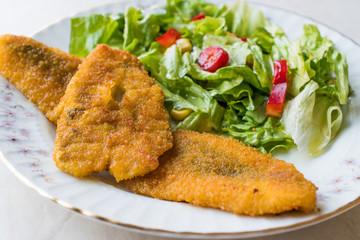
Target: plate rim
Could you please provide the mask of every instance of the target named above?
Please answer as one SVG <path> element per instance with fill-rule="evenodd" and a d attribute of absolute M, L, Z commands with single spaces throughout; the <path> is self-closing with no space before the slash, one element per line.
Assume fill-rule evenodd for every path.
<path fill-rule="evenodd" d="M 56 198 L 47 193 L 46 191 L 37 186 L 19 172 L 0 151 L 0 159 L 13 174 L 26 185 L 36 191 L 40 195 L 50 200 L 68 210 L 90 219 L 101 222 L 105 224 L 126 230 L 156 236 L 181 238 L 182 237 L 203 239 L 206 238 L 242 238 L 268 236 L 293 231 L 323 222 L 339 215 L 351 209 L 360 204 L 360 196 L 354 200 L 332 212 L 322 215 L 312 219 L 282 227 L 269 228 L 264 230 L 224 233 L 220 232 L 216 233 L 182 232 L 151 228 L 144 227 L 133 224 L 122 223 L 118 221 L 95 214 L 90 211 L 81 209 L 73 206 L 67 202 Z M 360 48 L 360 43 L 336 29 L 320 21 L 301 13 L 268 4 L 255 2 L 246 2 L 249 4 L 255 6 L 261 6 L 298 16 L 308 20 L 310 20 L 319 25 L 321 25 L 349 40 L 355 45 Z M 62 21 L 66 20 L 81 14 L 99 9 L 126 2 L 134 2 L 130 0 L 118 0 L 115 2 L 101 5 L 89 8 L 85 10 L 73 13 L 47 24 L 30 34 L 31 37 Z M 231 0 L 235 2 L 237 0 Z M 157 6 L 155 4 L 151 6 Z"/>
<path fill-rule="evenodd" d="M 186 232 L 178 232 L 166 230 L 142 227 L 134 224 L 130 224 L 122 223 L 118 221 L 95 214 L 87 210 L 83 210 L 73 206 L 67 202 L 56 198 L 50 195 L 45 191 L 39 187 L 36 186 L 24 176 L 5 158 L 0 151 L 0 159 L 5 165 L 16 177 L 43 197 L 52 201 L 66 209 L 93 220 L 96 220 L 106 224 L 135 232 L 157 236 L 167 236 L 180 238 L 181 237 L 189 237 L 201 239 L 210 237 L 213 238 L 223 237 L 228 238 L 239 237 L 237 238 L 258 237 L 272 235 L 293 231 L 326 221 L 327 220 L 351 209 L 360 203 L 360 195 L 358 198 L 334 211 L 320 216 L 313 219 L 283 227 L 272 228 L 264 230 L 228 233 L 208 233 Z"/>

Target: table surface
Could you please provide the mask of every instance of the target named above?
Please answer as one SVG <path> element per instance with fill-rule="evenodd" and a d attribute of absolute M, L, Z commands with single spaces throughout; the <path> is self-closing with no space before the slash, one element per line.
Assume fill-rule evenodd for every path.
<path fill-rule="evenodd" d="M 13 174 L 4 164 L 0 162 L 0 227 L 1 239 L 115 239 L 151 240 L 164 238 L 155 237 L 125 230 L 90 219 L 68 210 L 41 196 L 18 179 Z M 0 35 L 8 33 L 28 36 L 52 22 L 86 9 L 117 1 L 111 0 L 33 0 L 29 1 L 19 0 L 0 0 Z M 250 0 L 249 2 L 262 3 L 299 13 L 332 27 L 360 44 L 360 33 L 358 25 L 360 21 L 360 0 L 345 0 L 341 1 L 335 0 L 274 0 L 270 2 L 263 0 Z M 316 240 L 324 239 L 331 240 L 340 239 L 345 240 L 360 239 L 360 205 L 338 216 L 326 221 L 307 228 L 267 237 L 255 238 L 259 240 L 290 239 L 296 240 L 301 239 Z"/>

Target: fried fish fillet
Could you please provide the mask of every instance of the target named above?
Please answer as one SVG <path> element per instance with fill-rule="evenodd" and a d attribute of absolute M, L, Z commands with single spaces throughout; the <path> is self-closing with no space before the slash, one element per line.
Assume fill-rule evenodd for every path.
<path fill-rule="evenodd" d="M 117 181 L 143 175 L 152 171 L 158 167 L 158 157 L 172 147 L 172 135 L 169 123 L 169 116 L 164 106 L 164 95 L 162 90 L 153 78 L 149 77 L 147 72 L 137 58 L 125 51 L 112 49 L 105 45 L 99 45 L 89 55 L 79 67 L 79 70 L 71 80 L 64 96 L 59 104 L 62 114 L 58 122 L 57 133 L 55 141 L 54 158 L 58 167 L 66 172 L 79 177 L 108 169 Z"/>
<path fill-rule="evenodd" d="M 309 181 L 291 164 L 264 154 L 254 148 L 248 147 L 236 140 L 215 135 L 184 130 L 178 130 L 173 133 L 174 139 L 174 147 L 161 156 L 159 168 L 147 175 L 125 181 L 125 185 L 134 192 L 160 199 L 175 201 L 184 201 L 200 206 L 217 208 L 238 214 L 254 215 L 275 214 L 292 210 L 297 210 L 308 212 L 312 211 L 315 205 L 317 188 Z"/>
<path fill-rule="evenodd" d="M 56 124 L 58 117 L 53 114 L 53 110 L 57 105 L 64 94 L 67 86 L 71 78 L 78 69 L 78 66 L 82 61 L 79 57 L 73 56 L 58 49 L 52 48 L 32 39 L 22 36 L 8 35 L 4 35 L 0 37 L 0 74 L 2 75 L 15 85 L 31 102 L 35 103 L 47 118 Z"/>

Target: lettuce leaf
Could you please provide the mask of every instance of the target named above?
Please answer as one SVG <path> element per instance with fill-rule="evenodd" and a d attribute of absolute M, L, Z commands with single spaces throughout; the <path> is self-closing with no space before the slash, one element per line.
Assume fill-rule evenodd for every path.
<path fill-rule="evenodd" d="M 317 155 L 322 152 L 324 148 L 334 137 L 337 133 L 341 125 L 343 117 L 341 109 L 339 104 L 336 100 L 332 100 L 326 97 L 321 96 L 317 96 L 316 91 L 320 86 L 314 81 L 310 81 L 305 87 L 303 91 L 292 100 L 287 103 L 282 118 L 286 131 L 290 134 L 299 150 L 313 155 Z"/>
<path fill-rule="evenodd" d="M 124 33 L 124 43 L 123 48 L 133 54 L 137 55 L 145 53 L 149 48 L 151 44 L 159 34 L 160 30 L 161 22 L 157 15 L 151 14 L 144 17 L 142 16 L 142 12 L 132 7 L 127 7 L 124 18 L 125 18 Z"/>
<path fill-rule="evenodd" d="M 180 24 L 170 24 L 168 28 L 174 28 L 178 30 L 182 35 L 182 37 L 186 38 L 191 39 L 192 45 L 196 46 L 201 48 L 203 44 L 203 39 L 206 34 L 211 34 L 216 35 L 225 36 L 227 31 L 226 23 L 224 18 L 215 18 L 207 16 L 203 19 L 195 21 L 191 21 L 190 23 Z"/>
<path fill-rule="evenodd" d="M 185 129 L 198 131 L 202 132 L 206 131 L 208 132 L 212 132 L 215 130 L 220 130 L 221 124 L 221 123 L 225 109 L 218 104 L 215 100 L 212 100 L 208 112 L 204 112 L 200 111 L 194 112 L 184 119 L 183 121 L 176 123 L 173 122 L 172 127 L 175 129 Z"/>
<path fill-rule="evenodd" d="M 188 74 L 194 79 L 199 80 L 210 82 L 215 82 L 221 84 L 224 80 L 237 79 L 241 78 L 242 79 L 249 83 L 260 91 L 267 92 L 268 90 L 262 87 L 260 82 L 254 72 L 247 66 L 229 66 L 219 69 L 214 73 L 208 72 L 203 70 L 196 64 L 191 64 L 191 69 Z"/>
<path fill-rule="evenodd" d="M 190 54 L 187 52 L 182 55 L 179 48 L 175 45 L 174 45 L 169 48 L 166 51 L 162 59 L 161 58 L 161 63 L 163 67 L 162 70 L 166 72 L 165 77 L 170 80 L 174 80 L 183 78 L 190 70 Z"/>
<path fill-rule="evenodd" d="M 335 85 L 338 91 L 338 99 L 341 105 L 342 104 L 346 104 L 349 93 L 348 72 L 348 66 L 347 61 L 345 55 L 340 53 L 337 51 L 333 51 L 333 52 L 329 58 L 329 63 L 330 61 L 332 71 L 336 74 L 337 78 L 336 79 L 336 83 Z"/>
<path fill-rule="evenodd" d="M 312 123 L 312 119 L 316 97 L 315 91 L 319 87 L 317 83 L 311 80 L 306 86 L 303 91 L 292 100 L 287 103 L 284 110 L 282 117 L 282 121 L 284 124 L 286 130 L 292 137 L 294 141 L 297 146 L 299 151 L 309 152 L 309 143 L 312 136 L 310 135 L 308 130 Z"/>
<path fill-rule="evenodd" d="M 274 45 L 274 41 L 273 37 L 265 28 L 261 27 L 260 27 L 256 29 L 251 36 L 251 38 L 262 50 L 265 54 L 270 54 L 273 46 Z"/>
<path fill-rule="evenodd" d="M 346 57 L 338 52 L 332 42 L 325 37 L 321 37 L 320 33 L 317 27 L 313 25 L 304 25 L 304 34 L 299 38 L 304 55 L 309 63 L 308 71 L 313 71 L 315 75 L 311 78 L 317 82 L 322 90 L 322 94 L 330 96 L 336 96 L 341 104 L 346 104 L 349 92 L 348 77 L 348 67 Z M 336 75 L 334 83 L 334 75 Z"/>
<path fill-rule="evenodd" d="M 294 146 L 293 142 L 291 138 L 285 130 L 279 119 L 270 117 L 262 124 L 255 125 L 249 122 L 233 124 L 231 124 L 224 128 L 223 130 L 229 134 L 229 136 L 236 138 L 244 142 L 245 144 L 259 148 L 260 151 L 265 152 L 270 152 L 281 149 L 285 150 L 290 148 Z M 229 114 L 225 114 L 225 120 L 229 120 Z"/>
<path fill-rule="evenodd" d="M 235 34 L 240 37 L 249 37 L 255 32 L 257 28 L 261 27 L 265 27 L 268 23 L 268 21 L 260 10 L 251 7 L 242 1 L 237 1 L 234 5 L 230 6 L 227 12 L 224 17 L 225 17 L 227 26 L 229 31 Z"/>
<path fill-rule="evenodd" d="M 264 54 L 263 53 L 260 47 L 254 42 L 250 39 L 248 40 L 249 44 L 249 48 L 251 49 L 252 54 L 250 55 L 251 59 L 253 72 L 256 74 L 262 88 L 262 89 L 266 89 L 269 93 L 272 88 L 272 68 L 273 62 L 271 56 Z"/>
<path fill-rule="evenodd" d="M 327 56 L 326 55 L 329 50 L 330 52 L 333 47 L 333 43 L 329 40 L 326 38 L 322 38 L 319 31 L 317 27 L 309 24 L 310 25 L 304 25 L 303 30 L 304 31 L 303 35 L 299 38 L 301 45 L 301 47 L 306 55 L 308 56 L 312 56 L 312 58 L 315 63 Z"/>
<path fill-rule="evenodd" d="M 141 11 L 129 6 L 124 13 L 126 14 L 110 15 L 109 14 L 103 15 L 94 14 L 84 17 L 80 17 L 71 19 L 71 39 L 69 52 L 80 57 L 85 57 L 95 48 L 97 44 L 105 44 L 118 49 L 124 49 L 136 55 L 144 54 L 150 47 L 155 38 L 160 35 L 160 31 L 162 23 L 159 17 L 155 14 L 151 14 L 144 17 Z"/>
<path fill-rule="evenodd" d="M 70 54 L 74 54 L 80 57 L 85 57 L 95 48 L 97 44 L 108 44 L 114 47 L 116 46 L 122 45 L 123 40 L 121 35 L 124 17 L 123 18 L 123 14 L 113 15 L 115 16 L 94 14 L 84 17 L 71 18 L 71 39 L 69 49 Z M 118 36 L 118 44 L 110 44 L 110 39 L 114 36 Z"/>
<path fill-rule="evenodd" d="M 338 132 L 340 128 L 342 123 L 343 117 L 342 111 L 339 104 L 337 100 L 332 100 L 324 96 L 320 96 L 316 98 L 314 109 L 313 117 L 314 133 L 309 145 L 309 149 L 310 153 L 314 155 L 318 155 L 324 151 L 325 146 L 327 146 L 331 140 L 335 137 Z"/>
<path fill-rule="evenodd" d="M 220 15 L 225 10 L 221 8 L 219 9 L 216 5 L 207 3 L 201 0 L 193 0 L 189 1 L 177 0 L 167 0 L 167 3 L 165 7 L 166 13 L 161 16 L 162 20 L 168 24 L 179 24 L 186 23 L 190 22 L 192 18 L 200 13 L 204 13 L 207 16 L 216 16 Z"/>

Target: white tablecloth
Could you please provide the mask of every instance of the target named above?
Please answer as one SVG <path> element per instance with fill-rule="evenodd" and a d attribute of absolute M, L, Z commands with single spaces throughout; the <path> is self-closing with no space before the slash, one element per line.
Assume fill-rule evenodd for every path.
<path fill-rule="evenodd" d="M 89 240 L 102 239 L 128 239 L 143 240 L 165 239 L 128 231 L 87 218 L 64 208 L 41 196 L 36 192 L 28 187 L 12 174 L 1 161 L 0 166 L 0 239 L 25 239 L 29 240 L 48 239 L 85 239 Z M 77 12 L 86 10 L 93 7 L 108 3 L 115 2 L 114 0 L 17 0 L 0 0 L 0 35 L 7 33 L 30 36 L 34 32 L 55 21 Z M 329 26 L 341 32 L 347 36 L 360 43 L 360 0 L 276 0 L 270 1 L 262 0 L 250 1 L 257 2 L 293 11 L 308 16 Z M 284 240 L 291 239 L 296 240 L 301 239 L 318 240 L 322 239 L 333 240 L 341 239 L 345 240 L 360 239 L 360 205 L 330 220 L 307 228 L 268 237 L 256 238 L 260 240 L 266 239 L 271 240 L 277 239 Z"/>

